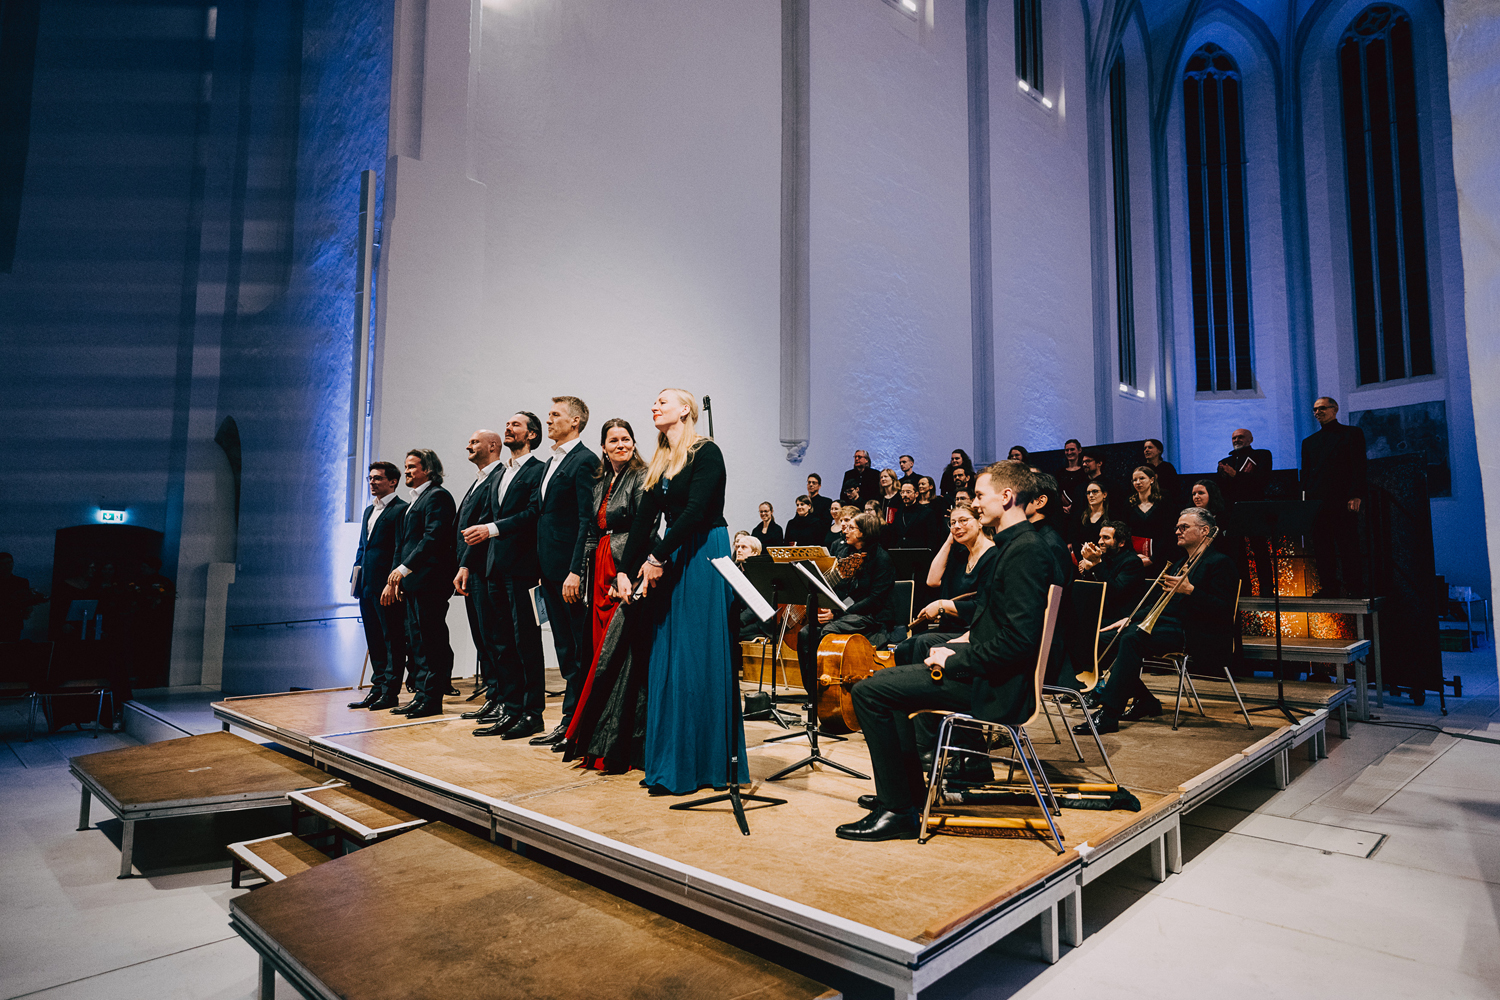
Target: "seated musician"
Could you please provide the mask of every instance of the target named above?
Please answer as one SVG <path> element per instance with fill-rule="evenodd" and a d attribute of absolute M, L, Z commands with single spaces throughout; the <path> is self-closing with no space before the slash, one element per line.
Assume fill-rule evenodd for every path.
<path fill-rule="evenodd" d="M 1060 515 L 1060 505 L 1057 501 L 1062 492 L 1057 480 L 1048 473 L 1035 472 L 1036 494 L 1033 500 L 1025 506 L 1027 518 L 1045 542 L 1053 557 L 1055 574 L 1064 587 L 1058 627 L 1060 635 L 1066 636 L 1069 630 L 1063 624 L 1071 621 L 1072 601 L 1070 582 L 1075 574 L 1075 566 L 1066 541 L 1056 522 Z M 1055 641 L 1050 651 L 1045 683 L 1051 685 L 1075 686 L 1076 681 L 1070 653 L 1066 641 Z"/>
<path fill-rule="evenodd" d="M 763 622 L 741 597 L 736 595 L 731 603 L 729 618 L 736 641 L 748 641 L 763 637 L 771 637 L 773 623 Z M 732 541 L 732 552 L 735 563 L 743 570 L 747 561 L 754 559 L 766 559 L 761 541 L 750 532 L 738 531 Z"/>
<path fill-rule="evenodd" d="M 1079 578 L 1107 584 L 1103 621 L 1115 622 L 1131 614 L 1148 585 L 1145 567 L 1130 543 L 1130 534 L 1124 521 L 1106 521 L 1100 527 L 1097 542 L 1084 542 L 1078 566 Z"/>
<path fill-rule="evenodd" d="M 1149 599 L 1133 616 L 1115 621 L 1103 631 L 1122 630 L 1095 723 L 1099 733 L 1118 732 L 1120 722 L 1161 715 L 1161 705 L 1141 681 L 1142 660 L 1174 652 L 1208 650 L 1227 645 L 1234 633 L 1233 609 L 1238 575 L 1233 559 L 1211 546 L 1215 528 L 1215 518 L 1202 508 L 1188 508 L 1180 513 L 1174 530 L 1184 561 L 1168 567 L 1155 594 L 1171 594 L 1150 632 L 1139 626 L 1162 601 Z M 1073 731 L 1088 735 L 1088 724 L 1079 724 Z M 1180 571 L 1187 562 L 1192 564 L 1185 575 Z"/>
<path fill-rule="evenodd" d="M 816 515 L 809 495 L 801 495 L 795 501 L 796 515 L 787 522 L 784 534 L 784 545 L 792 547 L 822 545 L 826 532 L 821 517 Z"/>
<path fill-rule="evenodd" d="M 976 477 L 974 507 L 984 528 L 994 528 L 995 555 L 974 599 L 968 639 L 932 649 L 923 663 L 898 665 L 879 671 L 853 688 L 852 696 L 874 767 L 875 795 L 861 797 L 859 805 L 871 811 L 862 819 L 836 828 L 841 839 L 868 841 L 917 838 L 921 807 L 926 791 L 917 747 L 916 724 L 907 715 L 920 709 L 942 709 L 968 713 L 980 719 L 1021 722 L 1034 711 L 1032 680 L 1044 625 L 1048 587 L 1066 583 L 1057 577 L 1055 556 L 1026 518 L 1025 507 L 1035 494 L 1035 474 L 1020 462 L 1004 461 L 990 466 Z"/>
<path fill-rule="evenodd" d="M 839 634 L 862 634 L 878 647 L 885 645 L 887 633 L 893 629 L 894 566 L 889 555 L 880 544 L 880 519 L 874 515 L 859 513 L 846 521 L 845 540 L 848 551 L 835 572 L 842 578 L 832 588 L 837 595 L 852 602 L 846 610 L 819 605 L 817 624 L 808 623 L 798 635 L 799 666 L 808 692 L 815 700 L 818 695 L 816 662 L 818 645 L 825 636 Z"/>
<path fill-rule="evenodd" d="M 949 518 L 950 534 L 930 564 L 926 580 L 927 586 L 938 590 L 939 598 L 922 608 L 915 617 L 917 625 L 932 625 L 931 631 L 916 631 L 896 647 L 895 663 L 921 663 L 933 647 L 946 644 L 962 635 L 968 629 L 968 623 L 960 614 L 958 599 L 971 599 L 977 592 L 980 580 L 994 556 L 994 543 L 982 528 L 973 505 L 958 502 Z"/>

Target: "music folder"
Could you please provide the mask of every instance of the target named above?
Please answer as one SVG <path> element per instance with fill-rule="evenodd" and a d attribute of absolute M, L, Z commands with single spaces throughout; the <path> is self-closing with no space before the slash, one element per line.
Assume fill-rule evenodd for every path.
<path fill-rule="evenodd" d="M 767 621 L 774 617 L 776 612 L 728 555 L 709 560 L 713 566 L 761 621 Z"/>

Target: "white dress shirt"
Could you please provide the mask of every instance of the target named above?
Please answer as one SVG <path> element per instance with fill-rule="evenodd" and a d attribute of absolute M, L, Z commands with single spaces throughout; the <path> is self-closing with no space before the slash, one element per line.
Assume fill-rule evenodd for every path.
<path fill-rule="evenodd" d="M 412 500 L 408 503 L 413 506 L 417 500 L 428 487 L 432 485 L 432 481 L 430 479 L 419 486 L 412 489 Z M 411 570 L 404 564 L 397 566 L 395 571 L 403 578 L 411 573 Z"/>
<path fill-rule="evenodd" d="M 571 451 L 581 443 L 581 437 L 575 437 L 569 441 L 552 447 L 553 456 L 546 470 L 540 488 L 541 494 L 544 499 L 547 487 L 560 464 Z"/>
<path fill-rule="evenodd" d="M 514 457 L 506 461 L 501 473 L 502 477 L 497 488 L 496 503 L 496 510 L 497 514 L 507 492 L 519 473 L 527 463 L 533 460 L 538 460 L 534 453 L 529 452 L 518 459 Z M 498 528 L 496 522 L 490 522 L 484 525 L 489 537 L 498 537 Z"/>
<path fill-rule="evenodd" d="M 396 490 L 392 491 L 381 498 L 372 498 L 372 511 L 366 529 L 367 536 L 372 535 L 375 524 L 383 512 L 396 497 Z"/>

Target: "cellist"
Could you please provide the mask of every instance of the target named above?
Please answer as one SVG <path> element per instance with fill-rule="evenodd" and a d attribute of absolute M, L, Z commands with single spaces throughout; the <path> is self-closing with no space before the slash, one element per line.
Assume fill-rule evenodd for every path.
<path fill-rule="evenodd" d="M 841 578 L 832 589 L 837 595 L 852 602 L 847 609 L 837 612 L 830 608 L 819 607 L 817 624 L 808 623 L 798 635 L 798 655 L 805 687 L 816 703 L 818 692 L 816 663 L 818 645 L 824 636 L 838 634 L 862 634 L 878 648 L 886 643 L 886 634 L 894 630 L 894 568 L 891 558 L 880 543 L 881 520 L 877 515 L 865 512 L 845 521 L 844 538 L 849 550 L 840 561 L 838 571 Z"/>

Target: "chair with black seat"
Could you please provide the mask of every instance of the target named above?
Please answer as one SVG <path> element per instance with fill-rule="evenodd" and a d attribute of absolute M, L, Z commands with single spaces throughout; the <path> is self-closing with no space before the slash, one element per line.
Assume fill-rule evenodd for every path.
<path fill-rule="evenodd" d="M 931 709 L 911 713 L 911 717 L 928 713 L 942 716 L 919 834 L 919 842 L 926 842 L 936 827 L 963 827 L 1050 830 L 1055 850 L 1060 854 L 1064 852 L 1062 831 L 1054 817 L 1060 817 L 1060 807 L 1027 732 L 1027 727 L 1035 723 L 1044 712 L 1042 691 L 1047 665 L 1064 593 L 1061 586 L 1051 585 L 1048 590 L 1041 642 L 1033 677 L 1033 711 L 1025 721 L 986 720 L 962 713 Z M 1038 820 L 1007 818 L 966 818 L 958 820 L 942 817 L 934 824 L 933 809 L 943 798 L 949 753 L 964 754 L 981 754 L 992 762 L 997 760 L 1008 765 L 1007 784 L 1013 784 L 1015 766 L 1019 764 L 1028 779 L 1029 787 L 1045 819 L 1045 828 Z M 1002 757 L 988 751 L 977 751 L 955 743 L 953 737 L 955 729 L 977 732 L 988 746 L 990 737 L 1006 736 L 1014 749 L 1014 756 Z"/>
<path fill-rule="evenodd" d="M 1248 728 L 1254 728 L 1233 676 L 1231 668 L 1240 640 L 1238 629 L 1234 629 L 1222 648 L 1168 653 L 1157 659 L 1144 660 L 1143 666 L 1161 666 L 1176 673 L 1178 682 L 1172 729 L 1178 730 L 1184 688 L 1189 692 L 1192 702 L 1196 702 L 1199 713 L 1206 718 L 1207 714 L 1192 679 L 1190 664 L 1199 660 L 1217 661 L 1234 696 Z M 1238 606 L 1243 584 L 1237 584 L 1232 621 L 1237 621 Z M 1200 673 L 1199 677 L 1217 679 L 1217 676 Z"/>
<path fill-rule="evenodd" d="M 53 642 L 16 641 L 0 643 L 0 699 L 28 701 L 26 741 L 32 741 L 38 695 L 50 666 L 53 649 Z"/>
<path fill-rule="evenodd" d="M 1073 663 L 1086 662 L 1089 669 L 1076 671 L 1080 686 L 1076 688 L 1063 685 L 1042 685 L 1042 698 L 1050 728 L 1051 724 L 1050 708 L 1055 707 L 1072 742 L 1079 763 L 1084 763 L 1085 759 L 1064 709 L 1064 702 L 1075 702 L 1088 725 L 1112 782 L 1118 782 L 1084 696 L 1099 684 L 1098 645 L 1103 612 L 1106 600 L 1107 584 L 1103 582 L 1080 580 L 1072 582 L 1072 611 L 1066 642 Z"/>
<path fill-rule="evenodd" d="M 58 656 L 50 655 L 37 692 L 37 699 L 42 703 L 44 716 L 50 730 L 53 726 L 53 704 L 56 698 L 84 698 L 97 699 L 93 722 L 92 734 L 95 739 L 103 726 L 105 698 L 111 699 L 111 717 L 115 708 L 112 677 L 94 675 L 91 669 L 81 669 L 79 664 L 60 665 Z M 83 719 L 76 722 L 81 732 Z M 82 644 L 72 644 L 75 649 Z"/>

